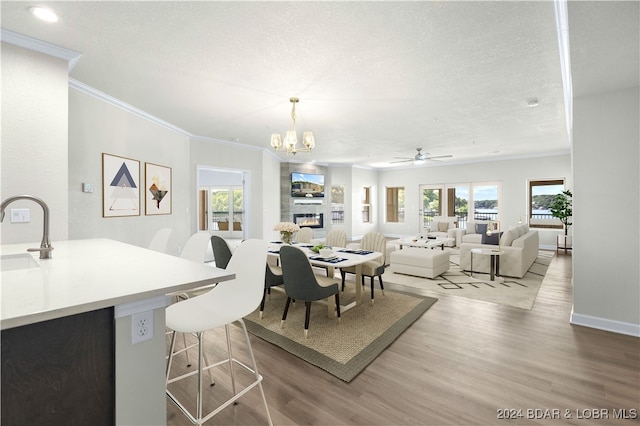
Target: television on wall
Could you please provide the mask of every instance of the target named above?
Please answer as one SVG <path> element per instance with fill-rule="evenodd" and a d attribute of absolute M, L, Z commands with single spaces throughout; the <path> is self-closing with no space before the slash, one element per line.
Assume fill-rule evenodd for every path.
<path fill-rule="evenodd" d="M 324 198 L 324 175 L 295 172 L 291 172 L 291 197 L 300 198 Z"/>

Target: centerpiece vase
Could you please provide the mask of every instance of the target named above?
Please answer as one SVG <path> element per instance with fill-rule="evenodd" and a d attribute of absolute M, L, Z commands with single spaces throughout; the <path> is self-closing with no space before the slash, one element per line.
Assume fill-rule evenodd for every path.
<path fill-rule="evenodd" d="M 292 238 L 293 234 L 292 232 L 283 232 L 285 231 L 281 232 L 281 239 L 284 243 L 289 244 L 293 243 L 292 242 Z"/>

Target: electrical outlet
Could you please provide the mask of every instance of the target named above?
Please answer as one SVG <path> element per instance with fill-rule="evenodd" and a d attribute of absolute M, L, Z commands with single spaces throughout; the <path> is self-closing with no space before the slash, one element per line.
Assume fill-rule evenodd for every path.
<path fill-rule="evenodd" d="M 153 338 L 153 311 L 145 311 L 147 312 L 138 313 L 131 315 L 131 326 L 132 344 L 136 344 L 149 339 Z"/>

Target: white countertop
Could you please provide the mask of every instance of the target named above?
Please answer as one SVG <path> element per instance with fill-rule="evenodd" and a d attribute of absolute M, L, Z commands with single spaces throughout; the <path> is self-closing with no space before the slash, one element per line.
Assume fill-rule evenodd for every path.
<path fill-rule="evenodd" d="M 225 270 L 108 239 L 89 239 L 85 240 L 53 241 L 52 258 L 40 260 L 38 252 L 29 253 L 40 266 L 27 269 L 2 270 L 0 288 L 0 328 L 5 329 L 164 295 L 232 279 L 234 275 Z M 40 243 L 0 245 L 1 256 L 26 253 L 27 248 L 39 247 Z"/>

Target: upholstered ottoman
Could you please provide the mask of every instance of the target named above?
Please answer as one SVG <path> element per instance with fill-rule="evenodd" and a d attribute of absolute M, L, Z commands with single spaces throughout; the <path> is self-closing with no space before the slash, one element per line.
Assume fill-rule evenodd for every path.
<path fill-rule="evenodd" d="M 400 250 L 396 250 L 390 253 L 390 263 L 389 270 L 392 272 L 418 276 L 429 278 L 434 278 L 443 273 L 449 270 L 449 252 L 440 250 L 436 250 L 421 248 L 409 248 L 411 247 Z"/>

